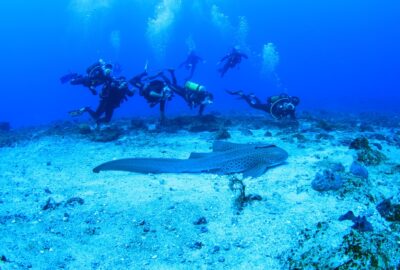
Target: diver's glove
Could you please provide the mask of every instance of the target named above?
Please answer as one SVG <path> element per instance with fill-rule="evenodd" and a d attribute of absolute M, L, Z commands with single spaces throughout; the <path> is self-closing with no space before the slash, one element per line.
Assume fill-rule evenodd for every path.
<path fill-rule="evenodd" d="M 165 100 L 169 100 L 172 96 L 173 94 L 171 90 L 168 86 L 166 86 L 163 88 L 162 95 L 162 99 Z"/>
<path fill-rule="evenodd" d="M 95 88 L 93 87 L 89 87 L 89 89 L 93 95 L 97 95 L 97 92 Z"/>

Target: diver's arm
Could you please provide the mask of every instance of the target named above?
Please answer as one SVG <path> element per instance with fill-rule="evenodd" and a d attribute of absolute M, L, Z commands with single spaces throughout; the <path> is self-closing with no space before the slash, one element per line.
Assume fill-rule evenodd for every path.
<path fill-rule="evenodd" d="M 162 93 L 158 93 L 154 91 L 150 91 L 149 94 L 149 95 L 153 97 L 162 98 L 163 96 L 163 94 Z"/>
<path fill-rule="evenodd" d="M 180 96 L 185 99 L 186 94 L 186 90 L 183 88 L 176 85 L 175 85 L 171 87 L 170 87 L 173 93 L 174 93 Z"/>
<path fill-rule="evenodd" d="M 147 71 L 145 71 L 135 76 L 131 79 L 129 81 L 130 84 L 138 88 L 139 88 L 143 87 L 144 83 L 143 85 L 142 79 L 146 76 L 147 76 Z"/>
<path fill-rule="evenodd" d="M 181 68 L 187 65 L 188 61 L 186 59 L 185 61 L 181 63 L 178 67 L 179 68 Z"/>
<path fill-rule="evenodd" d="M 172 83 L 175 87 L 177 85 L 177 81 L 175 73 L 173 69 L 170 69 L 168 70 L 171 76 L 172 82 Z M 168 78 L 167 80 L 169 81 Z"/>
<path fill-rule="evenodd" d="M 164 80 L 166 77 L 164 73 L 165 70 L 162 70 L 160 71 L 154 75 L 152 76 L 148 76 L 147 79 L 149 81 L 151 81 L 155 79 L 160 78 Z M 169 80 L 168 77 L 167 80 Z"/>
<path fill-rule="evenodd" d="M 231 54 L 227 54 L 229 55 L 225 55 L 222 59 L 221 57 L 221 60 L 218 62 L 221 63 L 227 59 L 231 56 Z"/>

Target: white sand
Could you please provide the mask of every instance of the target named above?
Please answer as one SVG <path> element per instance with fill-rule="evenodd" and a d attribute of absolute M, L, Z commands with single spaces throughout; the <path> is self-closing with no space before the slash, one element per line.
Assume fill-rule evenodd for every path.
<path fill-rule="evenodd" d="M 313 133 L 305 133 L 306 138 L 312 140 L 301 144 L 305 148 L 299 148 L 296 140 L 284 140 L 292 134 L 275 135 L 280 131 L 271 127 L 272 137 L 264 137 L 265 129 L 253 130 L 254 136 L 245 136 L 238 130 L 230 130 L 232 137 L 229 141 L 241 143 L 258 142 L 274 143 L 288 151 L 290 155 L 286 164 L 269 170 L 263 175 L 255 179 L 245 179 L 246 193 L 260 194 L 264 200 L 251 202 L 238 216 L 233 206 L 233 194 L 228 185 L 229 177 L 210 174 L 167 174 L 147 175 L 123 172 L 110 172 L 92 173 L 92 168 L 103 162 L 122 157 L 162 157 L 187 158 L 190 152 L 209 152 L 215 134 L 209 132 L 193 133 L 182 131 L 174 134 L 133 132 L 112 143 L 97 143 L 75 135 L 69 137 L 49 136 L 25 143 L 13 148 L 0 148 L 0 214 L 4 221 L 0 226 L 0 255 L 4 255 L 8 261 L 0 263 L 1 269 L 108 269 L 285 269 L 285 257 L 291 249 L 296 249 L 301 231 L 307 229 L 315 230 L 317 222 L 326 222 L 330 225 L 323 240 L 325 247 L 337 248 L 351 229 L 352 221 L 338 221 L 339 216 L 351 210 L 357 215 L 367 215 L 375 230 L 386 230 L 388 225 L 371 204 L 365 205 L 365 199 L 356 199 L 352 193 L 342 196 L 332 191 L 320 193 L 311 188 L 311 183 L 323 162 L 341 162 L 347 171 L 353 159 L 354 152 L 327 139 L 316 143 Z M 369 168 L 371 190 L 381 200 L 398 192 L 399 175 L 385 175 L 389 168 L 384 165 Z M 390 163 L 399 164 L 400 150 L 383 143 L 384 152 L 389 158 Z M 65 202 L 72 197 L 84 198 L 84 205 L 64 206 Z M 42 210 L 49 197 L 61 204 L 54 209 Z M 345 137 L 356 138 L 355 134 L 340 132 L 330 132 L 338 139 Z M 205 217 L 209 223 L 203 225 L 193 225 L 199 217 Z M 203 247 L 193 248 L 194 242 L 201 242 Z M 208 228 L 207 232 L 200 232 L 202 226 Z"/>

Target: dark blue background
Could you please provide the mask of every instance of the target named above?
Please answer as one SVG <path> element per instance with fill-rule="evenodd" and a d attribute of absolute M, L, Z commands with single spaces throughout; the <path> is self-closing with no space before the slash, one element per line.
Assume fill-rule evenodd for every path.
<path fill-rule="evenodd" d="M 182 4 L 166 34 L 169 38 L 164 59 L 156 56 L 146 34 L 149 20 L 157 15 L 156 6 L 164 1 L 168 5 L 179 1 L 131 0 L 81 0 L 33 1 L 13 0 L 0 3 L 1 62 L 0 121 L 10 121 L 13 126 L 30 125 L 70 118 L 66 111 L 88 105 L 96 106 L 98 98 L 91 95 L 88 90 L 80 86 L 60 85 L 59 77 L 70 71 L 84 72 L 87 66 L 100 58 L 122 64 L 124 76 L 130 77 L 142 71 L 145 61 L 149 60 L 149 68 L 154 71 L 164 67 L 175 67 L 184 60 L 188 51 L 185 41 L 190 34 L 196 44 L 197 52 L 206 60 L 206 64 L 200 64 L 193 80 L 204 84 L 215 96 L 215 104 L 206 110 L 228 112 L 232 110 L 250 110 L 245 104 L 225 94 L 223 89 L 240 89 L 258 94 L 262 99 L 286 89 L 289 94 L 298 95 L 302 100 L 299 109 L 321 109 L 357 112 L 362 111 L 399 112 L 400 95 L 399 90 L 400 4 L 395 1 L 347 0 L 326 1 L 300 0 L 251 0 L 247 1 L 233 0 L 182 0 Z M 247 40 L 250 59 L 242 63 L 240 69 L 229 72 L 222 80 L 216 72 L 216 62 L 237 43 L 235 32 L 239 22 L 239 16 L 246 16 L 249 28 Z M 277 69 L 282 84 L 281 88 L 276 86 L 276 81 L 260 76 L 262 45 L 273 41 L 280 55 L 280 62 Z M 156 115 L 158 110 L 149 108 L 142 97 L 135 95 L 117 111 L 117 116 Z M 210 13 L 214 3 L 228 18 L 232 27 L 222 32 L 212 22 Z M 178 97 L 167 106 L 167 115 L 182 113 L 192 113 Z M 110 37 L 112 31 L 119 31 L 121 40 L 119 53 L 111 46 Z M 180 79 L 184 76 L 180 69 Z"/>

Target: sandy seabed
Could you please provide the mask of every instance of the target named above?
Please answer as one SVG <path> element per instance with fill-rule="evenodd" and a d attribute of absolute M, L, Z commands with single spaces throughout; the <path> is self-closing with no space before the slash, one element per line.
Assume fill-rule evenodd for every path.
<path fill-rule="evenodd" d="M 391 199 L 394 205 L 399 202 L 400 170 L 400 140 L 397 141 L 398 121 L 385 121 L 369 116 L 340 117 L 322 115 L 314 118 L 306 115 L 299 119 L 299 125 L 276 124 L 261 117 L 245 117 L 232 121 L 221 116 L 209 118 L 203 121 L 193 120 L 178 120 L 166 130 L 150 124 L 152 120 L 117 120 L 110 129 L 118 134 L 109 141 L 99 140 L 96 133 L 83 123 L 60 123 L 48 126 L 0 133 L 4 142 L 0 150 L 0 269 L 400 269 L 400 220 L 387 220 L 375 207 L 385 199 Z M 118 158 L 135 157 L 187 158 L 191 152 L 209 152 L 213 141 L 219 136 L 235 143 L 272 143 L 286 150 L 290 156 L 285 164 L 270 169 L 260 177 L 241 179 L 240 175 L 188 174 L 144 174 L 108 171 L 95 174 L 91 169 L 103 162 Z M 355 138 L 367 138 L 372 148 L 387 157 L 378 164 L 364 166 L 368 171 L 368 179 L 350 173 L 350 166 L 357 157 L 357 150 L 349 149 L 349 145 Z M 342 164 L 345 170 L 337 173 L 344 182 L 338 190 L 316 191 L 310 186 L 316 174 L 337 164 Z M 238 207 L 237 195 L 230 185 L 233 178 L 244 182 L 246 194 L 258 194 L 261 200 L 247 201 Z M 351 210 L 356 216 L 365 217 L 371 224 L 374 231 L 364 231 L 353 228 L 353 221 L 339 221 L 339 217 Z"/>

